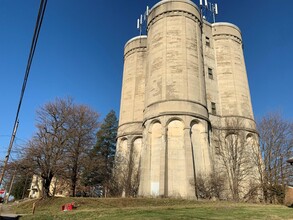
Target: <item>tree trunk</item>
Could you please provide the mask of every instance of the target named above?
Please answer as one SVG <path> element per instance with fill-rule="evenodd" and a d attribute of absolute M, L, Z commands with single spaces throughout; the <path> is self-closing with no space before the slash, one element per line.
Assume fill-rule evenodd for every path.
<path fill-rule="evenodd" d="M 42 176 L 43 182 L 43 189 L 44 189 L 43 193 L 43 197 L 46 198 L 51 197 L 50 192 L 50 187 L 53 176 L 54 175 L 50 172 L 48 175 L 44 176 Z"/>
<path fill-rule="evenodd" d="M 73 165 L 72 170 L 71 179 L 71 183 L 72 197 L 75 197 L 76 195 L 76 189 L 77 177 L 78 161 L 76 160 Z"/>

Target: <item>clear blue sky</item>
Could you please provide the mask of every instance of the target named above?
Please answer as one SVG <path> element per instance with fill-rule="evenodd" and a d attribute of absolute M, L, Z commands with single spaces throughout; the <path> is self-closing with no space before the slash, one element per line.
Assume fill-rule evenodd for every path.
<path fill-rule="evenodd" d="M 153 6 L 158 0 L 57 0 L 48 0 L 47 8 L 27 86 L 20 115 L 20 123 L 15 144 L 22 144 L 31 137 L 35 130 L 35 111 L 45 103 L 59 97 L 72 96 L 77 103 L 87 104 L 101 114 L 101 119 L 113 108 L 119 114 L 120 97 L 123 67 L 123 50 L 125 42 L 138 34 L 136 27 L 136 20 L 139 15 L 144 12 L 146 5 Z M 293 4 L 291 0 L 278 1 L 266 0 L 217 0 L 220 13 L 217 20 L 230 22 L 235 24 L 242 30 L 246 63 L 255 118 L 258 119 L 270 111 L 280 110 L 287 119 L 293 120 L 292 86 L 293 82 L 292 59 L 293 43 L 292 39 L 293 31 L 292 27 L 293 17 L 292 12 Z M 0 120 L 0 155 L 4 154 L 7 150 L 12 130 L 33 33 L 40 0 L 0 0 L 0 93 L 1 97 Z M 200 0 L 193 0 L 197 5 Z"/>

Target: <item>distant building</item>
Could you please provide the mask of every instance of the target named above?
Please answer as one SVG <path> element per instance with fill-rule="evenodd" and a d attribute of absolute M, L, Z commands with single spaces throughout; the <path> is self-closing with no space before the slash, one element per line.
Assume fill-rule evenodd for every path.
<path fill-rule="evenodd" d="M 284 202 L 285 205 L 293 207 L 293 182 L 289 182 L 286 190 Z M 292 167 L 293 165 L 293 157 L 288 160 L 287 159 L 288 164 L 289 162 Z M 291 173 L 291 176 L 293 176 L 293 173 Z"/>
<path fill-rule="evenodd" d="M 252 140 L 258 141 L 252 107 L 243 51 L 243 43 L 240 29 L 233 24 L 220 22 L 212 24 L 202 19 L 199 7 L 189 0 L 162 0 L 150 9 L 147 21 L 147 35 L 132 38 L 126 44 L 124 50 L 124 66 L 117 148 L 117 156 L 133 161 L 132 169 L 140 172 L 139 195 L 156 197 L 161 196 L 191 198 L 195 196 L 195 188 L 191 183 L 196 177 L 209 175 L 212 171 L 222 169 L 219 165 L 219 161 L 215 153 L 215 146 L 214 131 L 220 129 L 224 131 L 229 129 L 226 124 L 226 120 L 241 120 L 241 125 L 236 129 L 244 131 L 248 142 Z M 247 183 L 252 179 L 247 178 Z M 134 172 L 129 172 L 130 176 Z"/>
<path fill-rule="evenodd" d="M 53 178 L 50 185 L 50 194 L 53 196 L 60 197 L 64 197 L 69 196 L 70 190 L 70 185 L 65 181 L 61 179 L 62 178 L 56 179 L 54 176 Z M 31 185 L 29 189 L 29 198 L 33 199 L 42 197 L 43 193 L 43 187 L 42 178 L 37 175 L 33 175 L 32 181 Z"/>

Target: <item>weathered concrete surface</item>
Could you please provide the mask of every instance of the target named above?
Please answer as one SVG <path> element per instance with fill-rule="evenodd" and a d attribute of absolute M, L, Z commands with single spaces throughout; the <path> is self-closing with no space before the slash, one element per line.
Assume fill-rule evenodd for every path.
<path fill-rule="evenodd" d="M 285 194 L 284 204 L 287 206 L 292 207 L 293 207 L 293 187 L 287 187 Z"/>
<path fill-rule="evenodd" d="M 240 119 L 244 122 L 239 129 L 247 130 L 247 137 L 256 137 L 256 132 L 244 59 L 241 33 L 238 27 L 229 23 L 219 23 L 211 24 L 201 19 L 199 8 L 191 0 L 164 0 L 155 5 L 150 11 L 147 23 L 147 36 L 133 38 L 126 44 L 124 54 L 124 66 L 120 118 L 118 133 L 117 152 L 127 158 L 135 158 L 136 164 L 134 169 L 140 171 L 140 180 L 139 195 L 155 197 L 159 196 L 195 198 L 195 190 L 191 183 L 199 176 L 203 177 L 210 174 L 213 164 L 217 164 L 212 137 L 212 130 L 225 125 L 226 119 Z M 140 154 L 133 157 L 132 152 L 139 152 Z M 138 137 L 139 141 L 135 142 Z"/>

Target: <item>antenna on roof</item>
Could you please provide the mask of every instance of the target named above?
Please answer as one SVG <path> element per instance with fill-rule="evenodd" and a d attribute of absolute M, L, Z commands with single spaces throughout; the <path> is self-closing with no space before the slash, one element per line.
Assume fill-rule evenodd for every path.
<path fill-rule="evenodd" d="M 137 28 L 139 31 L 140 37 L 142 33 L 143 16 L 144 15 L 139 15 L 141 16 L 137 19 Z"/>
<path fill-rule="evenodd" d="M 145 11 L 146 17 L 149 15 L 149 6 L 146 7 L 146 13 Z"/>
<path fill-rule="evenodd" d="M 139 31 L 140 37 L 142 34 L 143 30 L 143 26 L 144 22 L 146 24 L 147 20 L 149 13 L 149 6 L 147 6 L 146 9 L 145 13 L 140 15 L 140 16 L 137 20 L 137 28 Z M 147 25 L 145 25 L 145 26 L 146 27 Z"/>
<path fill-rule="evenodd" d="M 205 0 L 205 6 L 208 7 L 208 2 L 209 1 Z"/>
<path fill-rule="evenodd" d="M 218 6 L 216 2 L 214 5 L 214 11 L 217 16 L 218 14 Z"/>
<path fill-rule="evenodd" d="M 137 19 L 137 29 L 140 29 L 140 19 Z"/>
<path fill-rule="evenodd" d="M 208 13 L 211 13 L 213 18 L 213 21 L 215 24 L 216 20 L 216 15 L 218 15 L 218 4 L 216 3 L 212 3 L 207 1 L 209 0 L 204 0 L 204 2 L 203 4 L 203 0 L 199 0 L 199 2 L 201 10 L 202 18 L 205 19 L 208 17 Z"/>

